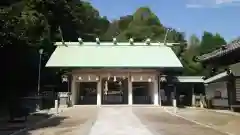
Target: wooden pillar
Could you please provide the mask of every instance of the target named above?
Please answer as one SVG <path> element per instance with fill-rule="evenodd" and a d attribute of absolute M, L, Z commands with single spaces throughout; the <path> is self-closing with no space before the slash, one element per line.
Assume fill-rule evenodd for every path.
<path fill-rule="evenodd" d="M 72 99 L 71 97 L 72 103 L 72 105 L 76 105 L 77 103 L 77 89 L 76 84 L 77 86 L 76 80 L 77 79 L 73 76 L 71 84 L 71 90 L 72 96 L 71 94 Z"/>
<path fill-rule="evenodd" d="M 162 105 L 161 100 L 161 86 L 160 77 L 158 75 L 158 81 L 157 79 L 158 87 L 158 96 L 159 94 L 158 98 L 159 102 L 157 103 L 161 106 Z"/>
<path fill-rule="evenodd" d="M 159 105 L 159 102 L 158 104 L 159 100 L 158 87 L 158 82 L 156 78 L 155 78 L 153 82 L 153 89 L 154 101 L 154 105 Z"/>
<path fill-rule="evenodd" d="M 153 82 L 148 82 L 148 95 L 150 98 L 150 103 L 153 104 L 154 104 L 154 86 Z"/>
<path fill-rule="evenodd" d="M 132 86 L 131 75 L 128 75 L 128 105 L 132 105 L 133 100 L 132 95 Z"/>
<path fill-rule="evenodd" d="M 99 81 L 97 83 L 97 105 L 100 106 L 101 105 L 102 97 L 102 79 L 99 75 Z"/>

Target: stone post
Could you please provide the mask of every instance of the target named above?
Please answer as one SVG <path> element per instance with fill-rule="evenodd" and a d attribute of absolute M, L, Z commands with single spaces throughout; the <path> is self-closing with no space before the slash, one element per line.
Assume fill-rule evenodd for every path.
<path fill-rule="evenodd" d="M 193 83 L 192 85 L 192 106 L 196 106 L 195 103 L 196 99 L 195 98 L 194 85 Z"/>
<path fill-rule="evenodd" d="M 174 92 L 173 105 L 175 114 L 177 111 L 177 99 L 175 98 L 177 98 L 176 85 L 175 83 L 173 86 Z"/>
<path fill-rule="evenodd" d="M 58 113 L 59 104 L 58 100 L 55 100 L 55 109 L 57 115 Z"/>

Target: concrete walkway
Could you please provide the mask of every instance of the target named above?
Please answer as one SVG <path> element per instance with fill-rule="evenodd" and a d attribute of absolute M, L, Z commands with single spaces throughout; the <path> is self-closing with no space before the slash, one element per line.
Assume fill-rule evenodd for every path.
<path fill-rule="evenodd" d="M 89 135 L 134 135 L 152 135 L 152 134 L 140 121 L 133 113 L 131 107 L 102 107 L 99 111 L 98 116 L 96 122 L 93 126 L 91 130 Z"/>

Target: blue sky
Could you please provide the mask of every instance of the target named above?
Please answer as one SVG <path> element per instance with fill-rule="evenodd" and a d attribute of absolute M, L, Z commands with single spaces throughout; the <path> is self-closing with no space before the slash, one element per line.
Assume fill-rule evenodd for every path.
<path fill-rule="evenodd" d="M 239 17 L 240 9 L 240 2 L 237 0 L 89 0 L 95 8 L 99 10 L 101 16 L 107 16 L 109 20 L 117 19 L 121 16 L 128 15 L 134 13 L 136 9 L 142 6 L 148 6 L 159 18 L 162 24 L 168 27 L 172 27 L 180 30 L 186 33 L 187 37 L 192 34 L 195 34 L 200 37 L 203 31 L 207 31 L 215 33 L 218 32 L 228 41 L 237 37 L 240 36 L 240 15 Z"/>

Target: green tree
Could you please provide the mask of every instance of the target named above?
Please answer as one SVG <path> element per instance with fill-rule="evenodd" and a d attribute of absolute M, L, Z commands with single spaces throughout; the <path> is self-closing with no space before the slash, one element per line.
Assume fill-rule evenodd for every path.
<path fill-rule="evenodd" d="M 59 27 L 62 29 L 63 36 L 65 41 L 77 41 L 78 36 L 82 38 L 86 41 L 91 41 L 95 39 L 95 37 L 104 33 L 108 27 L 109 22 L 106 17 L 100 17 L 98 11 L 87 2 L 72 0 L 57 0 L 59 1 L 51 0 L 14 0 L 3 3 L 0 3 L 2 8 L 0 11 L 0 37 L 1 41 L 0 46 L 0 58 L 2 66 L 1 67 L 3 81 L 1 81 L 1 89 L 4 92 L 11 90 L 11 94 L 23 94 L 29 91 L 35 91 L 37 80 L 39 56 L 38 51 L 39 48 L 44 48 L 43 61 L 43 67 L 54 50 L 53 42 L 60 40 Z M 52 71 L 52 69 L 44 69 L 42 72 L 42 82 L 53 82 L 58 79 L 49 76 L 53 74 L 56 76 L 56 71 Z"/>
<path fill-rule="evenodd" d="M 197 36 L 193 34 L 194 35 L 191 35 L 188 43 L 188 47 L 190 48 L 193 47 L 191 48 L 198 47 L 199 47 L 201 42 Z"/>
<path fill-rule="evenodd" d="M 221 37 L 218 33 L 216 34 L 215 35 L 209 32 L 206 32 L 206 30 L 203 34 L 201 41 L 200 53 L 202 54 L 207 53 L 208 53 L 221 47 L 221 46 L 226 44 L 226 42 L 223 37 Z"/>
<path fill-rule="evenodd" d="M 133 16 L 132 15 L 128 15 L 126 16 L 120 17 L 118 24 L 119 22 L 119 29 L 122 31 L 126 30 L 131 22 L 132 22 L 133 18 Z"/>
<path fill-rule="evenodd" d="M 193 61 L 193 57 L 199 54 L 200 41 L 196 35 L 191 35 L 188 42 L 188 46 L 186 51 L 185 52 L 183 56 L 182 63 L 184 67 L 184 70 L 183 75 L 202 75 L 204 71 L 204 69 L 200 63 L 196 63 Z"/>
<path fill-rule="evenodd" d="M 117 38 L 120 40 L 127 40 L 131 37 L 135 39 L 135 41 L 143 41 L 147 39 L 145 38 L 151 38 L 151 39 L 156 41 L 160 39 L 163 39 L 164 35 L 164 28 L 160 22 L 158 18 L 149 8 L 145 7 L 140 7 L 133 15 L 132 20 L 130 23 L 128 20 L 128 27 L 124 27 L 128 29 L 122 30 L 122 31 Z M 131 19 L 132 18 L 128 19 L 131 20 Z"/>

